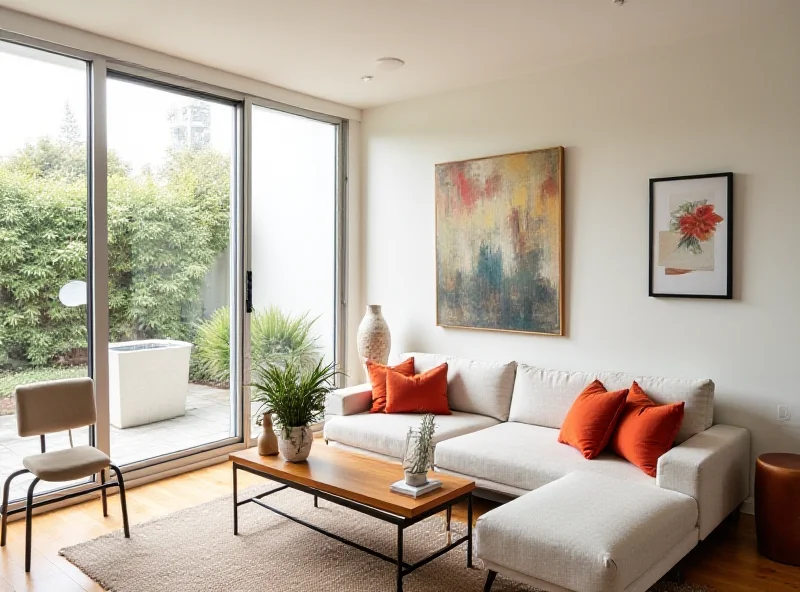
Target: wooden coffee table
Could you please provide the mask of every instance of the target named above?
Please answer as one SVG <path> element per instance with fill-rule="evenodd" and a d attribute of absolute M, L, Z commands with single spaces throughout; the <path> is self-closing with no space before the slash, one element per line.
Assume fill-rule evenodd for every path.
<path fill-rule="evenodd" d="M 238 535 L 238 506 L 253 503 L 322 534 L 396 565 L 396 590 L 400 592 L 403 588 L 403 577 L 462 544 L 467 544 L 467 567 L 472 568 L 472 493 L 475 488 L 474 481 L 436 473 L 436 478 L 442 481 L 442 488 L 417 499 L 390 492 L 390 484 L 403 478 L 402 465 L 335 449 L 318 442 L 314 446 L 306 463 L 289 463 L 279 456 L 261 457 L 255 448 L 229 454 L 233 465 L 233 484 L 234 534 Z M 317 499 L 321 498 L 395 525 L 397 529 L 397 556 L 393 558 L 293 516 L 262 501 L 265 497 L 289 487 L 312 495 L 317 508 Z M 403 561 L 403 533 L 405 528 L 442 511 L 446 512 L 448 544 L 427 557 L 413 564 Z M 281 486 L 247 499 L 238 500 L 237 473 L 240 469 L 282 484 Z M 466 500 L 468 507 L 467 534 L 455 541 L 451 541 L 450 528 L 453 505 Z"/>

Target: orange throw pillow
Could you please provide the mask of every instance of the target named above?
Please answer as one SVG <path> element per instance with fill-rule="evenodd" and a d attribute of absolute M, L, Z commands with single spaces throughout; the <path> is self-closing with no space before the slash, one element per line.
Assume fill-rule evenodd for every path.
<path fill-rule="evenodd" d="M 612 392 L 608 392 L 599 380 L 595 380 L 592 384 L 586 387 L 574 402 L 565 419 L 558 438 L 559 442 L 573 446 L 581 452 L 586 459 L 592 459 L 598 456 L 606 447 L 613 433 L 625 403 L 628 389 Z"/>
<path fill-rule="evenodd" d="M 612 437 L 611 446 L 615 453 L 638 467 L 649 476 L 656 477 L 658 458 L 671 449 L 684 417 L 685 402 L 663 405 L 658 405 L 648 398 L 646 394 L 635 381 L 631 387 L 616 431 Z"/>
<path fill-rule="evenodd" d="M 448 365 L 445 363 L 426 372 L 412 376 L 407 376 L 390 368 L 387 372 L 386 389 L 387 394 L 386 403 L 386 413 L 430 413 L 442 415 L 451 415 L 447 397 L 447 377 Z"/>
<path fill-rule="evenodd" d="M 396 366 L 392 367 L 375 362 L 371 360 L 366 360 L 366 365 L 372 387 L 372 406 L 369 413 L 384 413 L 386 405 L 386 390 L 387 370 L 392 369 L 406 376 L 413 376 L 415 371 L 414 358 L 410 357 Z"/>

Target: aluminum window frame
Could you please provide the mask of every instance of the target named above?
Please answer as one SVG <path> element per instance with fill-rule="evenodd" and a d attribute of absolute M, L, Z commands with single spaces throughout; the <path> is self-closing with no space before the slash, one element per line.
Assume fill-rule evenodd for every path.
<path fill-rule="evenodd" d="M 340 370 L 347 368 L 347 254 L 348 237 L 347 230 L 348 208 L 347 176 L 349 127 L 347 119 L 320 113 L 306 109 L 267 99 L 248 96 L 245 102 L 245 110 L 249 120 L 246 130 L 245 152 L 248 156 L 245 179 L 246 189 L 245 218 L 248 229 L 245 238 L 245 262 L 247 271 L 251 271 L 253 254 L 252 243 L 252 116 L 254 108 L 263 108 L 309 119 L 334 126 L 336 135 L 334 234 L 335 269 L 334 274 L 334 361 Z M 243 333 L 245 341 L 245 362 L 244 375 L 248 385 L 251 381 L 252 363 L 250 348 L 250 319 L 248 315 Z M 249 427 L 245 425 L 247 446 L 254 446 L 257 442 L 257 435 L 253 434 Z M 250 388 L 246 386 L 244 399 L 248 417 L 251 409 Z M 338 375 L 335 382 L 338 387 L 344 386 L 344 378 Z M 253 424 L 251 416 L 249 425 Z"/>
<path fill-rule="evenodd" d="M 233 213 L 238 214 L 237 240 L 232 251 L 232 270 L 238 277 L 231 282 L 231 310 L 236 309 L 235 320 L 239 338 L 235 368 L 237 395 L 231 417 L 237 436 L 205 445 L 122 466 L 130 487 L 225 460 L 228 453 L 256 444 L 251 432 L 249 383 L 250 375 L 250 319 L 244 308 L 246 271 L 250 270 L 251 257 L 252 121 L 253 106 L 277 110 L 337 126 L 335 265 L 334 357 L 339 368 L 347 368 L 347 286 L 348 120 L 231 89 L 136 65 L 102 54 L 85 51 L 0 29 L 0 40 L 84 61 L 88 72 L 88 130 L 87 134 L 89 211 L 88 254 L 89 273 L 87 279 L 90 289 L 87 317 L 90 353 L 89 375 L 95 379 L 98 419 L 91 433 L 95 444 L 102 451 L 110 453 L 108 351 L 109 336 L 108 311 L 107 154 L 107 79 L 116 76 L 141 79 L 145 83 L 167 87 L 177 92 L 237 102 L 236 146 L 237 171 Z M 37 495 L 37 499 L 49 499 L 65 492 L 76 492 L 91 486 L 93 481 Z M 56 508 L 86 501 L 82 496 L 51 506 Z M 20 507 L 22 501 L 11 503 L 8 508 Z M 96 492 L 86 497 L 99 497 Z"/>

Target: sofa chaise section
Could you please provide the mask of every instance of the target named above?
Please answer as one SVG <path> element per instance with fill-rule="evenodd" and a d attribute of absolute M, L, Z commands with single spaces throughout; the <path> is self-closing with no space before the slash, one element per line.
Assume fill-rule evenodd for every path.
<path fill-rule="evenodd" d="M 576 471 L 487 513 L 478 519 L 476 527 L 476 552 L 488 570 L 549 592 L 646 592 L 698 543 L 697 506 L 690 496 L 645 484 L 628 482 L 590 472 Z"/>

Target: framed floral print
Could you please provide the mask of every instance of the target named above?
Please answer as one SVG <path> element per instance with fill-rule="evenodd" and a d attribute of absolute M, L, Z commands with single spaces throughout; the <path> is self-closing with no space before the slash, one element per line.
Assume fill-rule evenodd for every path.
<path fill-rule="evenodd" d="M 700 175 L 650 179 L 650 254 L 649 293 L 650 297 L 713 298 L 732 299 L 733 205 L 733 172 Z"/>

